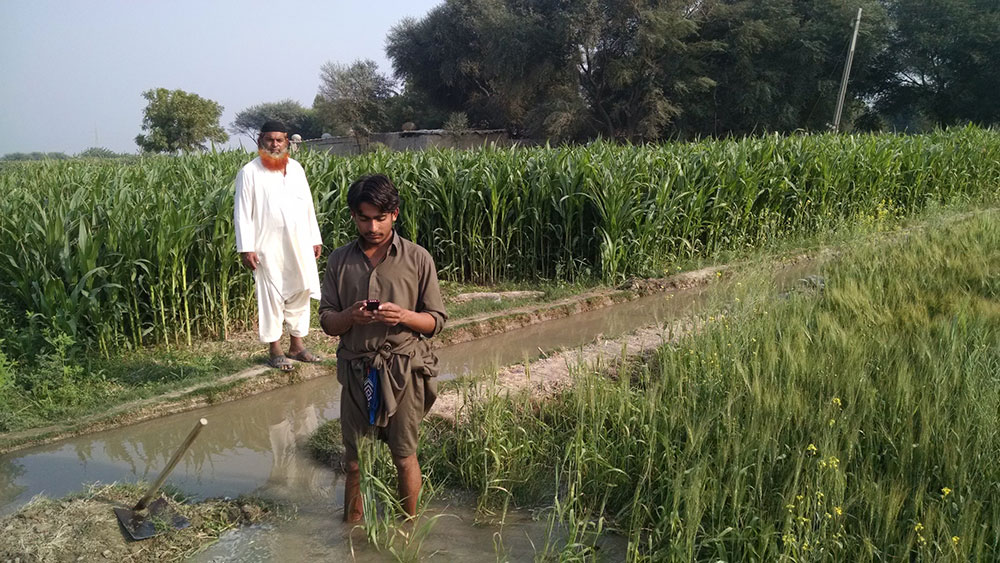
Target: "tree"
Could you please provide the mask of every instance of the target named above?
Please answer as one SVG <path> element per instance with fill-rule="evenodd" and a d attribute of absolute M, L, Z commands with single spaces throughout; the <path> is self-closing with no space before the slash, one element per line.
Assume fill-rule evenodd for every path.
<path fill-rule="evenodd" d="M 713 86 L 698 66 L 708 45 L 698 38 L 689 3 L 678 0 L 593 0 L 569 3 L 562 0 L 447 0 L 421 20 L 405 20 L 390 31 L 386 48 L 398 76 L 427 94 L 440 107 L 449 112 L 466 112 L 472 125 L 508 128 L 512 131 L 557 138 L 598 135 L 633 140 L 655 139 L 664 136 L 686 101 Z"/>
<path fill-rule="evenodd" d="M 758 131 L 824 130 L 832 116 L 857 7 L 864 9 L 849 89 L 848 111 L 864 112 L 879 71 L 872 63 L 884 43 L 889 24 L 883 2 L 921 3 L 917 0 L 583 0 L 445 0 L 420 20 L 404 19 L 389 33 L 386 50 L 398 79 L 402 79 L 444 113 L 464 112 L 473 126 L 503 127 L 547 139 L 604 137 L 640 141 L 680 136 L 750 134 Z M 979 69 L 980 78 L 987 82 L 1000 74 Z M 932 0 L 936 2 L 985 3 L 990 0 Z"/>
<path fill-rule="evenodd" d="M 321 67 L 320 88 L 313 105 L 325 130 L 342 136 L 352 130 L 356 133 L 365 134 L 369 132 L 384 131 L 393 127 L 387 120 L 390 99 L 396 94 L 393 81 L 378 72 L 376 62 L 367 59 L 357 61 L 349 65 L 328 62 Z"/>
<path fill-rule="evenodd" d="M 717 46 L 704 61 L 706 73 L 717 85 L 707 95 L 690 106 L 677 125 L 685 135 L 742 135 L 772 131 L 787 132 L 799 129 L 825 130 L 832 118 L 857 9 L 862 6 L 863 12 L 845 110 L 864 106 L 851 101 L 862 99 L 873 74 L 871 62 L 880 50 L 887 25 L 885 12 L 876 0 L 802 2 L 797 0 L 717 0 L 701 6 L 699 34 L 703 40 L 712 42 Z"/>
<path fill-rule="evenodd" d="M 111 158 L 117 158 L 123 156 L 109 149 L 101 147 L 91 147 L 80 152 L 75 156 L 78 158 L 98 158 L 102 159 Z"/>
<path fill-rule="evenodd" d="M 147 90 L 142 95 L 148 102 L 144 112 L 142 130 L 148 133 L 136 136 L 135 141 L 144 152 L 164 152 L 191 151 L 195 149 L 205 150 L 205 141 L 223 143 L 228 140 L 228 135 L 218 123 L 224 107 L 214 101 L 202 98 L 196 94 L 177 90 L 170 91 L 164 88 Z"/>
<path fill-rule="evenodd" d="M 400 92 L 389 98 L 386 108 L 386 121 L 390 130 L 396 131 L 402 129 L 404 124 L 411 123 L 415 129 L 427 129 L 440 128 L 448 117 L 448 113 L 437 108 L 429 99 L 425 92 L 409 87 L 404 84 Z"/>
<path fill-rule="evenodd" d="M 236 114 L 235 118 L 230 127 L 230 132 L 234 134 L 241 134 L 249 136 L 255 143 L 261 127 L 267 120 L 279 120 L 286 124 L 291 130 L 292 134 L 299 134 L 304 139 L 312 139 L 319 138 L 323 132 L 323 127 L 315 110 L 301 106 L 297 101 L 286 99 L 278 102 L 262 103 L 248 108 Z"/>
<path fill-rule="evenodd" d="M 571 45 L 566 41 L 567 10 L 558 1 L 450 0 L 433 9 L 421 20 L 405 19 L 392 29 L 387 39 L 386 51 L 392 61 L 396 77 L 405 81 L 409 89 L 426 96 L 440 114 L 465 113 L 471 125 L 478 127 L 504 127 L 516 132 L 534 127 L 548 112 L 549 91 L 574 80 Z"/>
<path fill-rule="evenodd" d="M 639 141 L 660 139 L 670 133 L 674 122 L 693 102 L 716 84 L 706 75 L 702 62 L 714 47 L 698 36 L 698 22 L 689 2 L 665 1 L 602 0 L 591 4 L 590 9 L 581 14 L 577 41 L 580 46 L 581 58 L 579 65 L 580 84 L 591 110 L 591 120 L 599 133 L 605 136 Z"/>
<path fill-rule="evenodd" d="M 938 126 L 970 122 L 988 125 L 1000 122 L 1000 74 L 995 69 L 1000 56 L 1000 5 L 994 0 L 885 0 L 893 22 L 888 44 L 879 61 L 883 81 L 872 89 L 877 108 L 898 122 L 914 122 L 926 118 Z"/>

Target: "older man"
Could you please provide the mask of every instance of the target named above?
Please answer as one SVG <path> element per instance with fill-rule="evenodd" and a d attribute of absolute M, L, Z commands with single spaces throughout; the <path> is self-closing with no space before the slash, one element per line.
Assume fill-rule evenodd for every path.
<path fill-rule="evenodd" d="M 268 121 L 263 125 L 258 140 L 259 156 L 242 168 L 236 176 L 234 221 L 237 247 L 242 263 L 254 273 L 258 314 L 260 340 L 269 345 L 269 365 L 282 371 L 292 371 L 293 365 L 289 358 L 305 362 L 315 362 L 321 359 L 306 349 L 303 340 L 309 330 L 310 298 L 320 299 L 320 286 L 316 261 L 320 255 L 322 243 L 309 186 L 302 165 L 289 157 L 288 127 L 277 121 Z M 288 327 L 290 341 L 287 357 L 281 349 L 282 324 Z"/>

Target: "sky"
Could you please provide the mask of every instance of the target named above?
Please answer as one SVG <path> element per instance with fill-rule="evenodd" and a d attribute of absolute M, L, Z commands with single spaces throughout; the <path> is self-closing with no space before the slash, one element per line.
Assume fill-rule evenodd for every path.
<path fill-rule="evenodd" d="M 216 101 L 224 107 L 220 123 L 227 131 L 239 111 L 261 103 L 292 99 L 309 108 L 319 88 L 320 67 L 327 62 L 349 64 L 360 59 L 373 59 L 385 75 L 393 72 L 384 50 L 387 32 L 407 16 L 418 19 L 444 0 L 285 0 L 281 2 L 218 0 L 131 1 L 89 0 L 0 0 L 0 155 L 15 152 L 63 152 L 71 156 L 95 145 L 123 153 L 138 153 L 134 138 L 142 132 L 143 92 L 155 88 L 180 89 Z M 253 141 L 231 135 L 226 147 L 251 146 Z"/>

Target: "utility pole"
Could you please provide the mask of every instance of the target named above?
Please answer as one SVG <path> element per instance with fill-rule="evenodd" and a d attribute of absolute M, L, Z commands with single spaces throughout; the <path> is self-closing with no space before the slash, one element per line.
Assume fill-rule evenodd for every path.
<path fill-rule="evenodd" d="M 833 126 L 834 132 L 838 132 L 841 118 L 844 100 L 846 94 L 847 84 L 855 48 L 858 33 L 862 11 L 860 6 L 858 10 L 851 42 L 842 78 L 834 117 Z"/>

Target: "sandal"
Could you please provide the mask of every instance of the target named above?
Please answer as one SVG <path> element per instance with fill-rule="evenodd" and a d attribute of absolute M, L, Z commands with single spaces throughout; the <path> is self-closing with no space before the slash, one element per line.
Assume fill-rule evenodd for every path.
<path fill-rule="evenodd" d="M 283 372 L 291 372 L 294 368 L 294 364 L 284 355 L 270 357 L 267 363 L 269 366 Z"/>
<path fill-rule="evenodd" d="M 310 363 L 316 363 L 322 361 L 322 358 L 312 353 L 306 349 L 303 350 L 295 354 L 290 356 L 291 358 L 301 362 Z"/>

